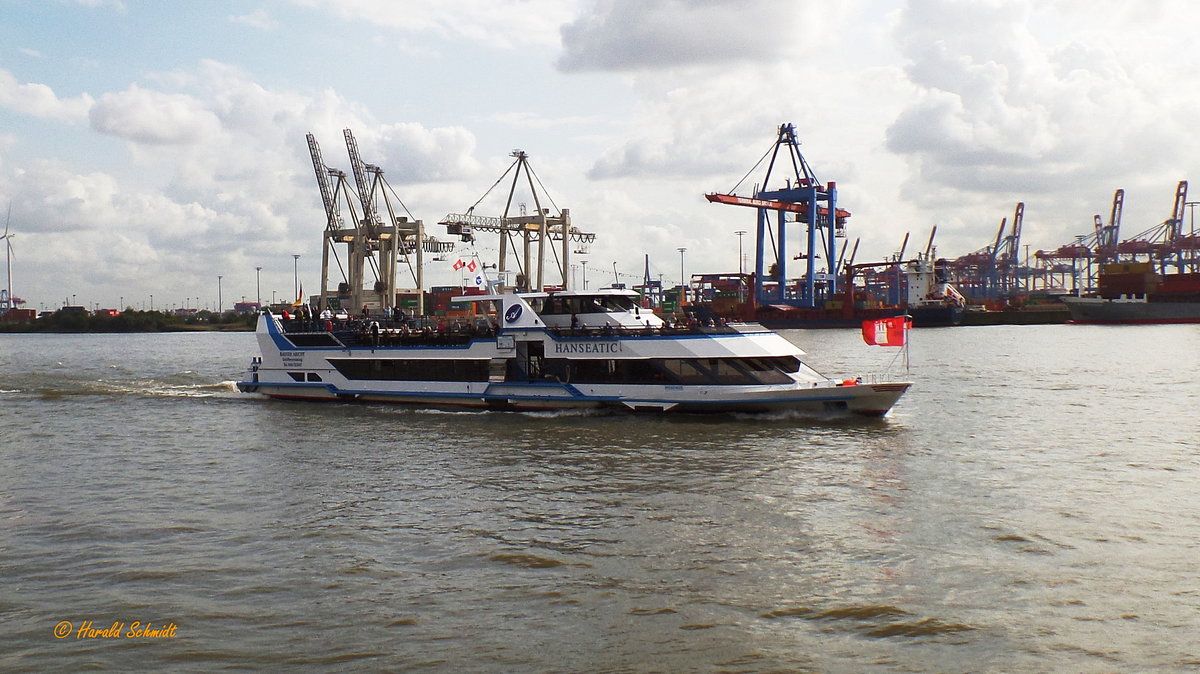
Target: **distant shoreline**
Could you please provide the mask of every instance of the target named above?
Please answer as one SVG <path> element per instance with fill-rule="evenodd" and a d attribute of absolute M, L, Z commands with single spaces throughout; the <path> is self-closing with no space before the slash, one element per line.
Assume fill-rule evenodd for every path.
<path fill-rule="evenodd" d="M 34 333 L 71 334 L 169 333 L 178 332 L 253 332 L 258 314 L 216 314 L 204 311 L 196 315 L 182 316 L 155 311 L 127 311 L 114 315 L 89 313 L 85 311 L 62 310 L 28 321 L 0 321 L 0 334 L 30 334 Z"/>

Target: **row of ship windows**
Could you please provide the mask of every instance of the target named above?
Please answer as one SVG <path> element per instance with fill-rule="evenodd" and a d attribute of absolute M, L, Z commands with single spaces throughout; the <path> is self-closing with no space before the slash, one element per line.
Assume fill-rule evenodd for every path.
<path fill-rule="evenodd" d="M 294 380 L 298 382 L 322 382 L 323 380 L 318 373 L 311 372 L 288 372 L 287 374 Z"/>
<path fill-rule="evenodd" d="M 723 385 L 784 384 L 793 381 L 789 374 L 797 372 L 802 364 L 797 358 L 788 356 L 765 358 L 659 359 L 561 359 L 533 357 L 524 362 L 513 360 L 508 363 L 507 381 L 555 379 L 565 383 L 601 383 Z M 350 380 L 457 381 L 483 382 L 489 380 L 489 361 L 457 359 L 330 359 L 331 364 Z"/>

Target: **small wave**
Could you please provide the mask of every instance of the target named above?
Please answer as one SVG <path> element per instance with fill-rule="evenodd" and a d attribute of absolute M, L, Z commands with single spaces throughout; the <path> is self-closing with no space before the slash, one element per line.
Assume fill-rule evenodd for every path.
<path fill-rule="evenodd" d="M 676 610 L 668 607 L 664 607 L 656 609 L 644 608 L 634 608 L 627 612 L 631 615 L 636 615 L 645 616 L 656 615 L 673 614 L 678 612 Z"/>
<path fill-rule="evenodd" d="M 761 617 L 771 619 L 784 617 L 803 616 L 808 616 L 813 613 L 813 609 L 805 606 L 798 606 L 778 609 L 761 614 Z"/>
<path fill-rule="evenodd" d="M 489 560 L 500 562 L 523 568 L 535 569 L 552 568 L 566 565 L 563 561 L 539 556 L 527 553 L 496 553 L 488 557 Z"/>
<path fill-rule="evenodd" d="M 977 628 L 965 624 L 943 622 L 936 618 L 926 618 L 921 620 L 909 622 L 899 622 L 881 626 L 864 632 L 868 636 L 878 638 L 884 638 L 896 636 L 911 637 L 935 635 L 977 630 Z"/>
<path fill-rule="evenodd" d="M 845 619 L 860 620 L 869 620 L 877 618 L 910 615 L 907 611 L 891 605 L 866 605 L 826 610 L 809 618 L 813 620 L 841 620 Z"/>
<path fill-rule="evenodd" d="M 787 607 L 760 614 L 764 618 L 798 617 L 807 620 L 846 624 L 847 629 L 873 638 L 904 637 L 917 637 L 977 630 L 971 625 L 944 621 L 933 617 L 913 619 L 910 612 L 895 606 L 885 604 L 867 605 L 834 608 L 819 612 L 804 606 Z"/>

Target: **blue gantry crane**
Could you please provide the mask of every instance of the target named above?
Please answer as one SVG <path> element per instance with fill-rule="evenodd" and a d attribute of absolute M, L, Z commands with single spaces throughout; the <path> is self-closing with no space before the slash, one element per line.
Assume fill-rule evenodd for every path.
<path fill-rule="evenodd" d="M 727 193 L 712 193 L 704 195 L 709 202 L 757 208 L 756 264 L 754 282 L 755 299 L 758 304 L 816 308 L 837 294 L 837 271 L 834 267 L 838 254 L 836 239 L 845 237 L 845 221 L 851 213 L 837 208 L 836 183 L 821 184 L 800 151 L 793 124 L 787 123 L 779 126 L 777 139 L 747 176 L 770 157 L 765 175 L 750 197 L 735 195 L 740 183 Z M 801 253 L 793 257 L 788 255 L 788 233 L 789 217 L 791 222 L 805 227 L 805 244 Z M 788 282 L 788 264 L 790 259 L 805 260 L 805 273 L 795 285 Z M 781 167 L 775 179 L 781 183 L 771 188 L 777 162 Z"/>

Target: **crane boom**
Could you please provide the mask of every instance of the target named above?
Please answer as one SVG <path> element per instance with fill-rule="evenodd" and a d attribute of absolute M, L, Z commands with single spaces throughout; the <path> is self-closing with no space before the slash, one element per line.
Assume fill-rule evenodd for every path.
<path fill-rule="evenodd" d="M 342 229 L 344 225 L 337 206 L 332 187 L 329 180 L 329 175 L 335 171 L 324 164 L 320 149 L 314 135 L 310 133 L 306 135 L 313 164 L 323 203 L 327 216 L 327 230 L 334 230 Z"/>
<path fill-rule="evenodd" d="M 1019 259 L 1019 249 L 1021 232 L 1023 223 L 1024 203 L 1019 201 L 1015 209 L 1013 222 L 1010 236 L 1005 239 L 1005 251 L 1009 260 L 1014 262 Z"/>
<path fill-rule="evenodd" d="M 780 211 L 784 211 L 804 214 L 808 212 L 807 204 L 800 202 L 787 202 L 726 194 L 718 193 L 711 193 L 703 195 L 710 202 Z M 837 208 L 836 212 L 839 219 L 850 217 L 851 213 L 845 209 Z M 818 214 L 822 216 L 828 216 L 828 207 L 818 207 Z"/>
<path fill-rule="evenodd" d="M 1176 197 L 1172 215 L 1172 220 L 1174 224 L 1173 231 L 1174 236 L 1178 237 L 1181 231 L 1187 199 L 1188 182 L 1182 179 L 1178 184 L 1176 193 Z"/>
<path fill-rule="evenodd" d="M 991 260 L 994 262 L 999 252 L 1007 222 L 1007 218 L 1002 218 L 997 234 L 994 245 L 991 247 L 990 254 Z"/>
<path fill-rule="evenodd" d="M 356 141 L 351 129 L 344 129 L 344 134 L 353 173 L 358 190 L 360 201 L 363 207 L 364 223 L 370 236 L 375 237 L 380 223 L 378 214 L 374 206 L 372 195 L 372 187 L 367 181 L 365 173 L 366 168 L 360 157 Z M 378 168 L 372 165 L 371 169 L 377 174 L 381 172 Z"/>

